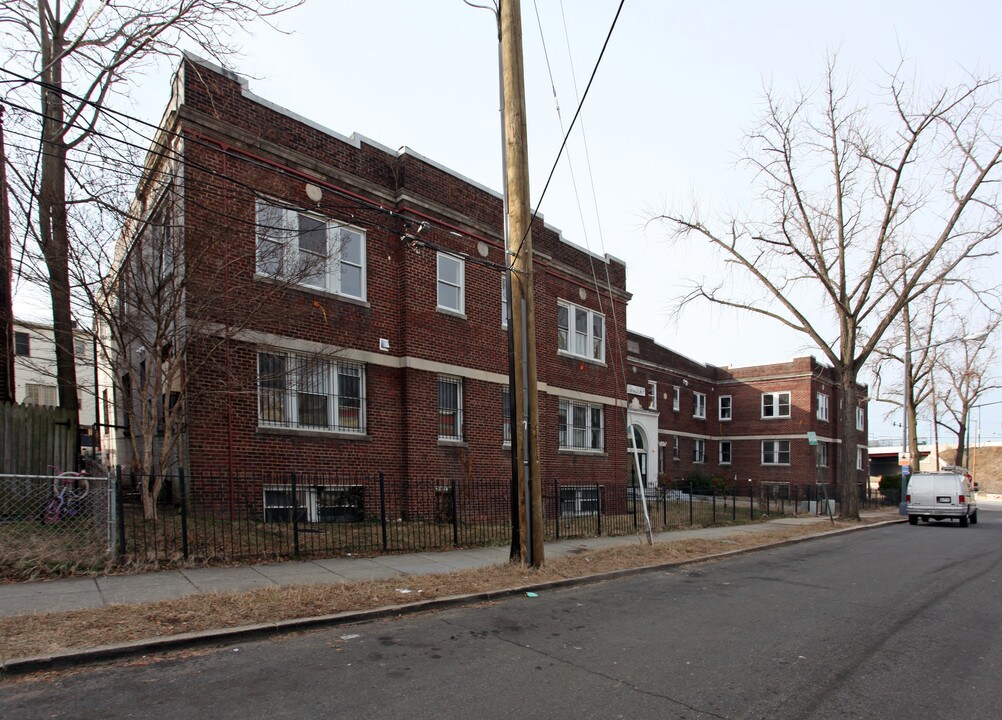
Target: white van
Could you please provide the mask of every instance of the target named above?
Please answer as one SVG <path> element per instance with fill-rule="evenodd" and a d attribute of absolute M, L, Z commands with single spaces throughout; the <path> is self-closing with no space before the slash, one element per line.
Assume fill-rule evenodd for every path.
<path fill-rule="evenodd" d="M 957 519 L 961 527 L 977 523 L 977 510 L 975 494 L 970 475 L 965 472 L 963 468 L 948 467 L 944 472 L 918 473 L 911 477 L 907 486 L 906 499 L 908 519 L 911 525 L 916 525 L 919 519 L 926 523 L 930 520 Z"/>

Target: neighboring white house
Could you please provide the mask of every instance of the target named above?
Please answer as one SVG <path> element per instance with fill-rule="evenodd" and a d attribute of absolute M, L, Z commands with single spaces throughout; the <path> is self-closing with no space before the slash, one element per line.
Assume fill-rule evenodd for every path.
<path fill-rule="evenodd" d="M 51 325 L 14 320 L 15 378 L 15 399 L 18 403 L 53 406 L 58 405 L 58 395 L 54 333 Z M 81 445 L 86 448 L 93 447 L 93 426 L 96 421 L 95 410 L 95 357 L 92 339 L 89 331 L 75 331 L 74 347 L 76 360 L 76 371 L 80 405 Z"/>

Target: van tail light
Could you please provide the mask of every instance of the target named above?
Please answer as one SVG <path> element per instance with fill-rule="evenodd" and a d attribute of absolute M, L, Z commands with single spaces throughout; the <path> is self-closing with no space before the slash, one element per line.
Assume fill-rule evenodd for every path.
<path fill-rule="evenodd" d="M 965 497 L 962 493 L 958 498 L 958 502 L 961 504 L 965 503 Z"/>
<path fill-rule="evenodd" d="M 906 494 L 906 502 L 911 502 L 911 498 L 910 494 Z"/>

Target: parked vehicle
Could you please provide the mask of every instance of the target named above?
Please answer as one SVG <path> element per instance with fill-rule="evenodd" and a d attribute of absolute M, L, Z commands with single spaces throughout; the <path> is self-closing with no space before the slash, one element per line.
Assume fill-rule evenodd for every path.
<path fill-rule="evenodd" d="M 977 505 L 971 476 L 962 468 L 948 466 L 943 472 L 917 473 L 909 480 L 906 497 L 908 520 L 911 525 L 916 525 L 920 519 L 924 522 L 931 520 L 957 519 L 961 527 L 977 523 Z"/>

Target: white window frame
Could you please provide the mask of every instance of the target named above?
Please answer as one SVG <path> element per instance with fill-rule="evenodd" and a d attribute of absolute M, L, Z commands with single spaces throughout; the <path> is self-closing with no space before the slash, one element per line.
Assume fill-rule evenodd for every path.
<path fill-rule="evenodd" d="M 856 429 L 862 432 L 865 428 L 865 411 L 863 407 L 856 407 Z"/>
<path fill-rule="evenodd" d="M 463 258 L 451 253 L 439 251 L 436 256 L 436 309 L 445 312 L 465 316 L 465 263 Z M 442 302 L 442 287 L 453 288 L 457 291 L 458 307 L 454 307 Z M 442 273 L 442 262 L 454 263 L 457 269 L 457 282 L 442 278 Z"/>
<path fill-rule="evenodd" d="M 817 411 L 816 415 L 817 419 L 825 422 L 829 421 L 830 416 L 829 411 L 829 395 L 819 392 L 816 394 L 817 402 Z"/>
<path fill-rule="evenodd" d="M 693 391 L 694 403 L 693 418 L 704 419 L 706 418 L 706 394 L 701 392 Z"/>
<path fill-rule="evenodd" d="M 761 443 L 761 464 L 773 466 L 790 466 L 790 440 L 774 439 L 776 440 L 763 440 Z M 786 458 L 785 463 L 783 459 L 784 454 Z"/>
<path fill-rule="evenodd" d="M 722 440 L 719 442 L 718 455 L 718 463 L 721 465 L 731 465 L 733 453 L 732 441 L 728 440 Z M 727 451 L 727 460 L 724 459 L 724 452 L 725 446 Z"/>
<path fill-rule="evenodd" d="M 581 516 L 597 514 L 600 504 L 599 489 L 596 485 L 586 486 L 580 486 L 560 485 L 559 492 L 560 516 Z"/>
<path fill-rule="evenodd" d="M 366 373 L 364 364 L 336 360 L 329 358 L 265 349 L 257 351 L 258 426 L 262 427 L 335 433 L 366 434 Z M 322 395 L 327 399 L 326 410 L 326 421 L 322 424 L 301 422 L 300 394 L 301 395 Z M 262 386 L 261 362 L 263 356 L 282 358 L 285 364 L 281 379 L 283 387 Z M 342 424 L 342 416 L 354 409 L 354 404 L 342 405 L 348 397 L 342 391 L 342 379 L 350 377 L 357 378 L 358 396 L 349 398 L 358 403 L 356 424 Z M 321 372 L 313 377 L 319 380 L 325 392 L 306 392 L 309 388 L 300 388 L 303 374 L 312 370 Z M 273 411 L 281 411 L 280 419 L 267 419 L 268 412 L 266 405 Z"/>
<path fill-rule="evenodd" d="M 438 428 L 438 436 L 440 440 L 451 441 L 463 441 L 463 383 L 462 378 L 447 376 L 439 376 L 436 385 Z M 456 387 L 456 394 L 457 404 L 455 409 L 443 407 L 441 403 L 441 388 L 443 384 L 449 384 Z M 444 413 L 452 413 L 455 412 L 454 433 L 446 436 L 441 433 L 442 427 L 442 418 Z"/>
<path fill-rule="evenodd" d="M 680 412 L 680 387 L 674 385 L 673 390 L 673 398 L 672 407 L 674 412 Z"/>
<path fill-rule="evenodd" d="M 656 411 L 658 406 L 658 392 L 657 381 L 649 380 L 648 384 L 650 391 L 650 401 L 648 409 L 652 411 Z"/>
<path fill-rule="evenodd" d="M 673 455 L 672 459 L 675 461 L 680 461 L 680 441 L 678 435 L 673 435 Z"/>
<path fill-rule="evenodd" d="M 59 405 L 58 396 L 58 386 L 38 383 L 25 383 L 25 393 L 24 404 L 51 407 L 55 407 Z"/>
<path fill-rule="evenodd" d="M 558 445 L 561 450 L 569 450 L 591 452 L 604 452 L 604 410 L 603 406 L 562 399 L 559 401 L 558 418 Z M 581 416 L 575 411 L 584 411 L 584 424 L 575 423 Z M 594 427 L 597 418 L 598 428 Z"/>
<path fill-rule="evenodd" d="M 823 442 L 819 442 L 817 446 L 817 462 L 819 467 L 828 467 L 829 460 L 828 455 L 828 443 Z"/>
<path fill-rule="evenodd" d="M 507 329 L 508 327 L 508 287 L 509 277 L 507 273 L 503 273 L 501 277 L 501 322 L 502 328 Z"/>
<path fill-rule="evenodd" d="M 863 450 L 861 447 L 857 447 L 856 462 L 856 467 L 857 471 L 863 471 Z"/>
<path fill-rule="evenodd" d="M 315 276 L 319 281 L 313 282 L 306 278 L 296 278 L 296 287 L 337 295 L 362 301 L 366 300 L 367 290 L 366 236 L 363 230 L 314 213 L 302 212 L 258 197 L 255 210 L 256 226 L 256 250 L 255 273 L 259 277 L 289 278 L 302 267 L 299 260 L 301 254 L 312 254 L 306 250 L 301 250 L 299 243 L 299 217 L 303 216 L 323 224 L 325 229 L 325 256 L 324 266 Z M 358 292 L 348 292 L 344 290 L 342 279 L 348 268 L 358 275 Z M 261 248 L 269 243 L 277 247 L 273 250 L 278 267 L 274 269 L 261 266 L 266 258 Z M 354 240 L 358 247 L 357 258 L 348 256 L 344 250 L 347 240 Z M 265 222 L 261 215 L 275 212 L 278 225 L 272 226 Z"/>
<path fill-rule="evenodd" d="M 791 391 L 775 391 L 777 392 L 762 393 L 761 406 L 761 419 L 778 419 L 791 417 L 792 399 Z M 783 396 L 785 396 L 786 412 L 782 415 L 781 410 Z"/>
<path fill-rule="evenodd" d="M 722 422 L 730 422 L 733 417 L 733 399 L 731 395 L 722 395 L 718 397 L 718 419 Z M 725 415 L 725 400 L 727 401 L 726 406 L 726 418 Z"/>
<path fill-rule="evenodd" d="M 558 354 L 569 355 L 604 364 L 605 352 L 605 316 L 599 312 L 562 300 L 558 300 L 557 331 L 557 348 Z M 578 317 L 584 317 L 585 327 L 584 334 L 578 330 Z M 561 327 L 561 310 L 566 313 L 566 327 Z M 584 351 L 580 350 L 580 344 L 584 344 Z"/>
<path fill-rule="evenodd" d="M 693 440 L 693 464 L 701 465 L 706 463 L 706 454 L 705 439 L 695 438 Z"/>
<path fill-rule="evenodd" d="M 502 437 L 502 445 L 507 447 L 511 445 L 511 434 L 512 430 L 511 417 L 513 409 L 511 398 L 510 390 L 508 386 L 504 386 L 502 392 L 502 414 L 503 418 Z"/>

